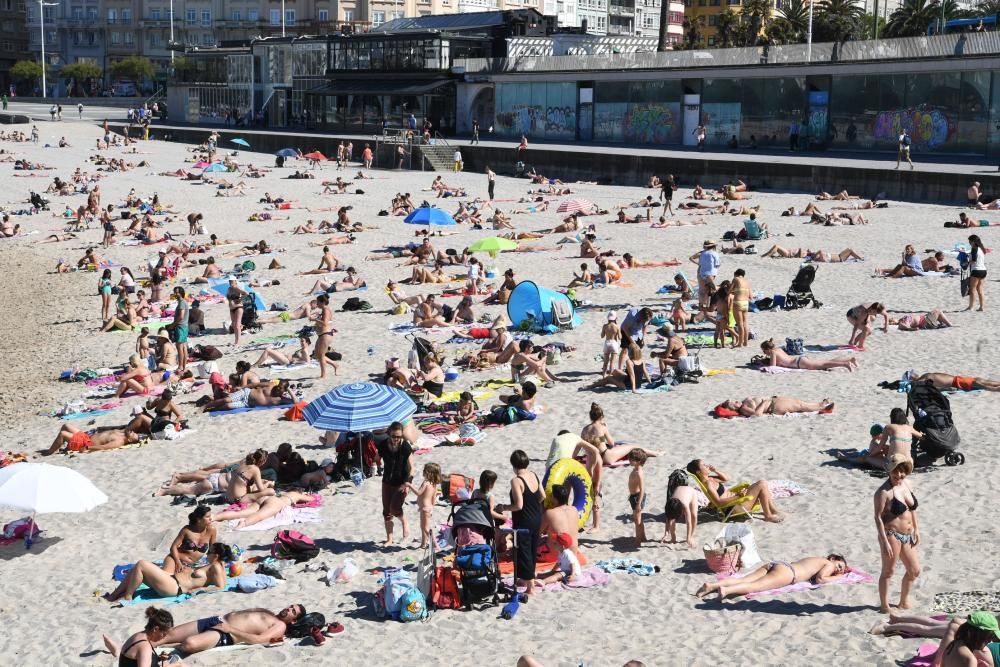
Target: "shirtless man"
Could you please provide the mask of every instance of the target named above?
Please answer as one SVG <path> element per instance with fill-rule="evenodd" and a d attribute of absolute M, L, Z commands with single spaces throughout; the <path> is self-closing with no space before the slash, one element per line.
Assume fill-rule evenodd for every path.
<path fill-rule="evenodd" d="M 309 318 L 311 314 L 318 308 L 317 300 L 313 299 L 293 310 L 281 312 L 273 316 L 259 318 L 259 322 L 264 323 L 274 323 Z"/>
<path fill-rule="evenodd" d="M 966 376 L 957 376 L 945 373 L 931 372 L 919 376 L 912 382 L 929 381 L 938 389 L 955 389 L 963 391 L 983 390 L 988 391 L 1000 391 L 1000 381 L 980 377 Z"/>
<path fill-rule="evenodd" d="M 579 514 L 575 508 L 569 504 L 571 490 L 568 485 L 560 484 L 553 486 L 552 491 L 554 506 L 550 509 L 545 510 L 542 519 L 541 534 L 549 543 L 550 547 L 555 553 L 554 540 L 555 536 L 561 533 L 569 534 L 572 538 L 571 549 L 575 550 L 579 548 L 578 535 Z"/>
<path fill-rule="evenodd" d="M 213 616 L 173 627 L 156 645 L 178 644 L 181 652 L 188 655 L 221 646 L 230 646 L 240 644 L 250 645 L 282 642 L 287 628 L 303 617 L 306 611 L 303 605 L 295 604 L 281 610 L 276 614 L 268 610 L 258 608 L 231 612 L 222 616 Z"/>
<path fill-rule="evenodd" d="M 981 194 L 980 187 L 981 186 L 980 182 L 975 182 L 967 189 L 967 202 L 970 207 L 978 206 Z"/>
<path fill-rule="evenodd" d="M 410 251 L 411 256 L 407 264 L 423 264 L 427 263 L 437 256 L 437 252 L 428 238 L 424 238 L 421 244 Z"/>
<path fill-rule="evenodd" d="M 298 275 L 307 275 L 324 274 L 336 271 L 339 263 L 337 258 L 333 255 L 328 246 L 323 246 L 323 254 L 319 266 L 315 269 L 302 272 Z"/>
<path fill-rule="evenodd" d="M 139 435 L 127 429 L 114 429 L 100 430 L 90 433 L 68 423 L 62 426 L 51 446 L 46 450 L 39 451 L 44 457 L 57 453 L 63 446 L 67 446 L 70 451 L 101 451 L 119 448 L 129 444 L 136 444 L 139 440 Z"/>
<path fill-rule="evenodd" d="M 427 296 L 423 303 L 419 304 L 414 310 L 413 319 L 414 324 L 421 327 L 447 326 L 447 322 L 444 320 L 442 308 L 437 304 L 435 295 L 432 294 Z"/>
<path fill-rule="evenodd" d="M 658 359 L 660 375 L 663 375 L 668 367 L 676 367 L 680 359 L 688 356 L 688 352 L 683 338 L 675 333 L 669 337 L 666 349 L 661 351 L 653 352 L 649 356 Z"/>

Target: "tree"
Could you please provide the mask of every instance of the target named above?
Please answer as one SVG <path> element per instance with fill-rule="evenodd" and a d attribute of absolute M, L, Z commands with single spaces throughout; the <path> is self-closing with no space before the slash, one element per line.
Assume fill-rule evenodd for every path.
<path fill-rule="evenodd" d="M 740 16 L 741 30 L 739 46 L 749 47 L 762 42 L 762 35 L 765 34 L 771 23 L 771 0 L 743 0 Z"/>
<path fill-rule="evenodd" d="M 22 60 L 15 63 L 10 70 L 10 75 L 13 80 L 32 84 L 42 76 L 42 65 L 34 61 L 26 61 Z"/>
<path fill-rule="evenodd" d="M 660 12 L 658 38 L 657 51 L 663 52 L 668 50 L 668 42 L 667 38 L 668 32 L 669 8 L 669 0 L 660 0 Z"/>
<path fill-rule="evenodd" d="M 882 16 L 878 16 L 871 14 L 865 14 L 862 19 L 863 25 L 863 37 L 866 39 L 875 39 L 876 36 L 885 36 L 886 21 Z"/>
<path fill-rule="evenodd" d="M 823 0 L 818 5 L 818 13 L 814 15 L 813 42 L 821 42 L 825 41 L 841 43 L 862 37 L 864 27 L 862 19 L 864 13 L 863 8 L 856 4 L 854 0 Z"/>
<path fill-rule="evenodd" d="M 137 87 L 141 84 L 144 79 L 152 79 L 155 74 L 155 67 L 149 59 L 141 56 L 129 56 L 116 62 L 111 65 L 111 71 L 114 77 L 118 79 L 127 79 L 133 81 Z"/>
<path fill-rule="evenodd" d="M 721 48 L 730 48 L 734 46 L 738 38 L 739 26 L 739 15 L 728 9 L 718 14 L 716 27 L 718 39 L 717 45 Z"/>
<path fill-rule="evenodd" d="M 85 85 L 87 81 L 92 81 L 100 78 L 102 74 L 101 68 L 95 63 L 87 61 L 82 61 L 65 65 L 60 72 L 60 76 L 66 79 L 73 79 L 73 84 L 69 89 L 75 93 L 81 93 L 85 96 L 89 86 Z"/>
<path fill-rule="evenodd" d="M 783 5 L 779 11 L 780 15 L 777 21 L 783 21 L 785 25 L 785 29 L 788 35 L 794 36 L 792 42 L 796 43 L 805 41 L 805 36 L 808 30 L 809 18 L 809 6 L 805 0 L 787 0 Z"/>

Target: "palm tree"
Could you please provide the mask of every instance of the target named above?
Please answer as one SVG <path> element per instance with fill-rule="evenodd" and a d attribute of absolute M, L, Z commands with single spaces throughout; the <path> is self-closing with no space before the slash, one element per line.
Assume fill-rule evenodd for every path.
<path fill-rule="evenodd" d="M 896 38 L 917 36 L 927 34 L 928 26 L 938 22 L 941 16 L 941 6 L 938 0 L 906 0 L 891 14 L 886 27 L 886 36 Z M 946 4 L 945 9 L 946 15 L 948 8 Z"/>
<path fill-rule="evenodd" d="M 734 46 L 738 37 L 739 27 L 739 16 L 732 11 L 728 9 L 719 13 L 716 24 L 718 39 L 718 46 L 721 48 L 730 48 Z"/>
<path fill-rule="evenodd" d="M 853 0 L 822 0 L 818 5 L 818 15 L 814 17 L 814 29 L 813 42 L 828 41 L 841 43 L 862 36 L 863 26 L 862 18 L 865 11 Z"/>
<path fill-rule="evenodd" d="M 772 0 L 743 0 L 740 15 L 742 30 L 740 46 L 751 46 L 759 43 L 761 34 L 766 32 L 771 22 L 771 14 Z"/>
<path fill-rule="evenodd" d="M 805 0 L 787 0 L 782 8 L 778 10 L 780 15 L 772 21 L 767 31 L 768 42 L 772 44 L 791 44 L 805 42 L 805 35 L 808 29 L 809 6 Z"/>
<path fill-rule="evenodd" d="M 667 38 L 668 32 L 669 4 L 669 0 L 660 0 L 660 13 L 657 52 L 663 52 L 668 50 L 668 42 Z"/>

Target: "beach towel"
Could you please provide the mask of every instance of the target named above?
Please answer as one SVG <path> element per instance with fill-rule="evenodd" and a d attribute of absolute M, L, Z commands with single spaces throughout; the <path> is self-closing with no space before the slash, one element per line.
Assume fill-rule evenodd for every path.
<path fill-rule="evenodd" d="M 614 572 L 633 574 L 640 576 L 649 576 L 659 571 L 658 567 L 634 558 L 622 558 L 618 559 L 608 559 L 600 560 L 596 563 L 596 567 L 608 573 L 616 573 Z"/>
<path fill-rule="evenodd" d="M 570 589 L 583 589 L 607 586 L 610 582 L 611 577 L 608 573 L 596 567 L 592 567 L 582 570 L 575 580 L 568 582 L 553 582 L 540 587 L 536 587 L 535 591 L 553 592 Z M 505 585 L 513 587 L 514 582 L 512 577 L 505 577 L 504 580 Z M 517 589 L 522 592 L 526 589 L 522 586 Z"/>
<path fill-rule="evenodd" d="M 284 409 L 291 407 L 290 403 L 280 405 L 258 406 L 255 407 L 238 408 L 230 410 L 214 411 L 209 413 L 210 416 L 215 417 L 255 411 L 275 409 L 277 408 Z"/>
<path fill-rule="evenodd" d="M 1000 591 L 970 591 L 966 592 L 949 592 L 934 594 L 934 609 L 951 614 L 967 614 L 977 611 L 987 610 L 996 613 L 1000 612 Z"/>
<path fill-rule="evenodd" d="M 119 600 L 122 607 L 150 603 L 155 603 L 161 605 L 170 605 L 184 602 L 195 595 L 205 595 L 222 592 L 229 592 L 238 590 L 234 579 L 227 579 L 226 587 L 222 590 L 213 590 L 201 592 L 185 593 L 175 596 L 161 596 L 154 590 L 142 583 L 133 596 L 132 600 Z"/>
<path fill-rule="evenodd" d="M 312 368 L 319 368 L 318 362 L 313 361 L 305 363 L 285 365 L 277 364 L 268 366 L 268 369 L 272 372 L 276 373 L 291 372 Z"/>
<path fill-rule="evenodd" d="M 868 584 L 874 581 L 874 576 L 854 568 L 849 568 L 846 574 L 832 581 L 820 584 L 815 584 L 809 581 L 802 581 L 778 588 L 749 594 L 744 597 L 748 598 L 765 597 L 781 595 L 788 593 L 795 593 L 833 585 L 847 585 Z M 727 578 L 727 575 L 721 573 L 716 576 L 720 580 Z M 746 571 L 743 575 L 750 573 Z M 736 577 L 742 576 L 738 574 Z"/>
<path fill-rule="evenodd" d="M 75 413 L 68 414 L 59 416 L 61 420 L 75 420 L 89 418 L 108 414 L 112 412 L 114 408 L 109 408 L 107 409 L 97 409 Z"/>
<path fill-rule="evenodd" d="M 320 519 L 319 508 L 311 507 L 300 507 L 296 508 L 286 508 L 274 516 L 250 526 L 237 527 L 238 520 L 228 520 L 229 527 L 234 530 L 245 531 L 261 531 L 270 530 L 277 527 L 301 523 L 318 523 Z"/>
<path fill-rule="evenodd" d="M 940 645 L 931 643 L 927 643 L 920 646 L 916 655 L 904 664 L 904 667 L 931 667 L 934 657 Z"/>
<path fill-rule="evenodd" d="M 773 374 L 779 374 L 799 372 L 805 372 L 805 369 L 778 367 L 780 366 L 763 366 L 759 368 L 760 372 L 764 373 Z"/>
<path fill-rule="evenodd" d="M 258 644 L 254 645 L 246 644 L 237 644 L 219 647 L 215 647 L 199 652 L 199 656 L 209 653 L 225 653 L 244 650 L 262 648 L 270 648 L 284 645 L 282 641 L 278 643 Z M 157 652 L 164 657 L 164 665 L 173 655 L 177 655 L 179 658 L 188 657 L 182 653 L 178 647 L 171 647 L 169 648 L 157 649 Z M 241 664 L 250 664 L 244 662 Z"/>

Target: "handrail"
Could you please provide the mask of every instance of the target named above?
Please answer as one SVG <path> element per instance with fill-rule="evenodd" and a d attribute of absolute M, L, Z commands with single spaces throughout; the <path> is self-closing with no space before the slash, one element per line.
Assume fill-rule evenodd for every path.
<path fill-rule="evenodd" d="M 444 146 L 450 147 L 449 143 L 439 131 L 434 131 L 434 139 L 443 143 Z"/>

